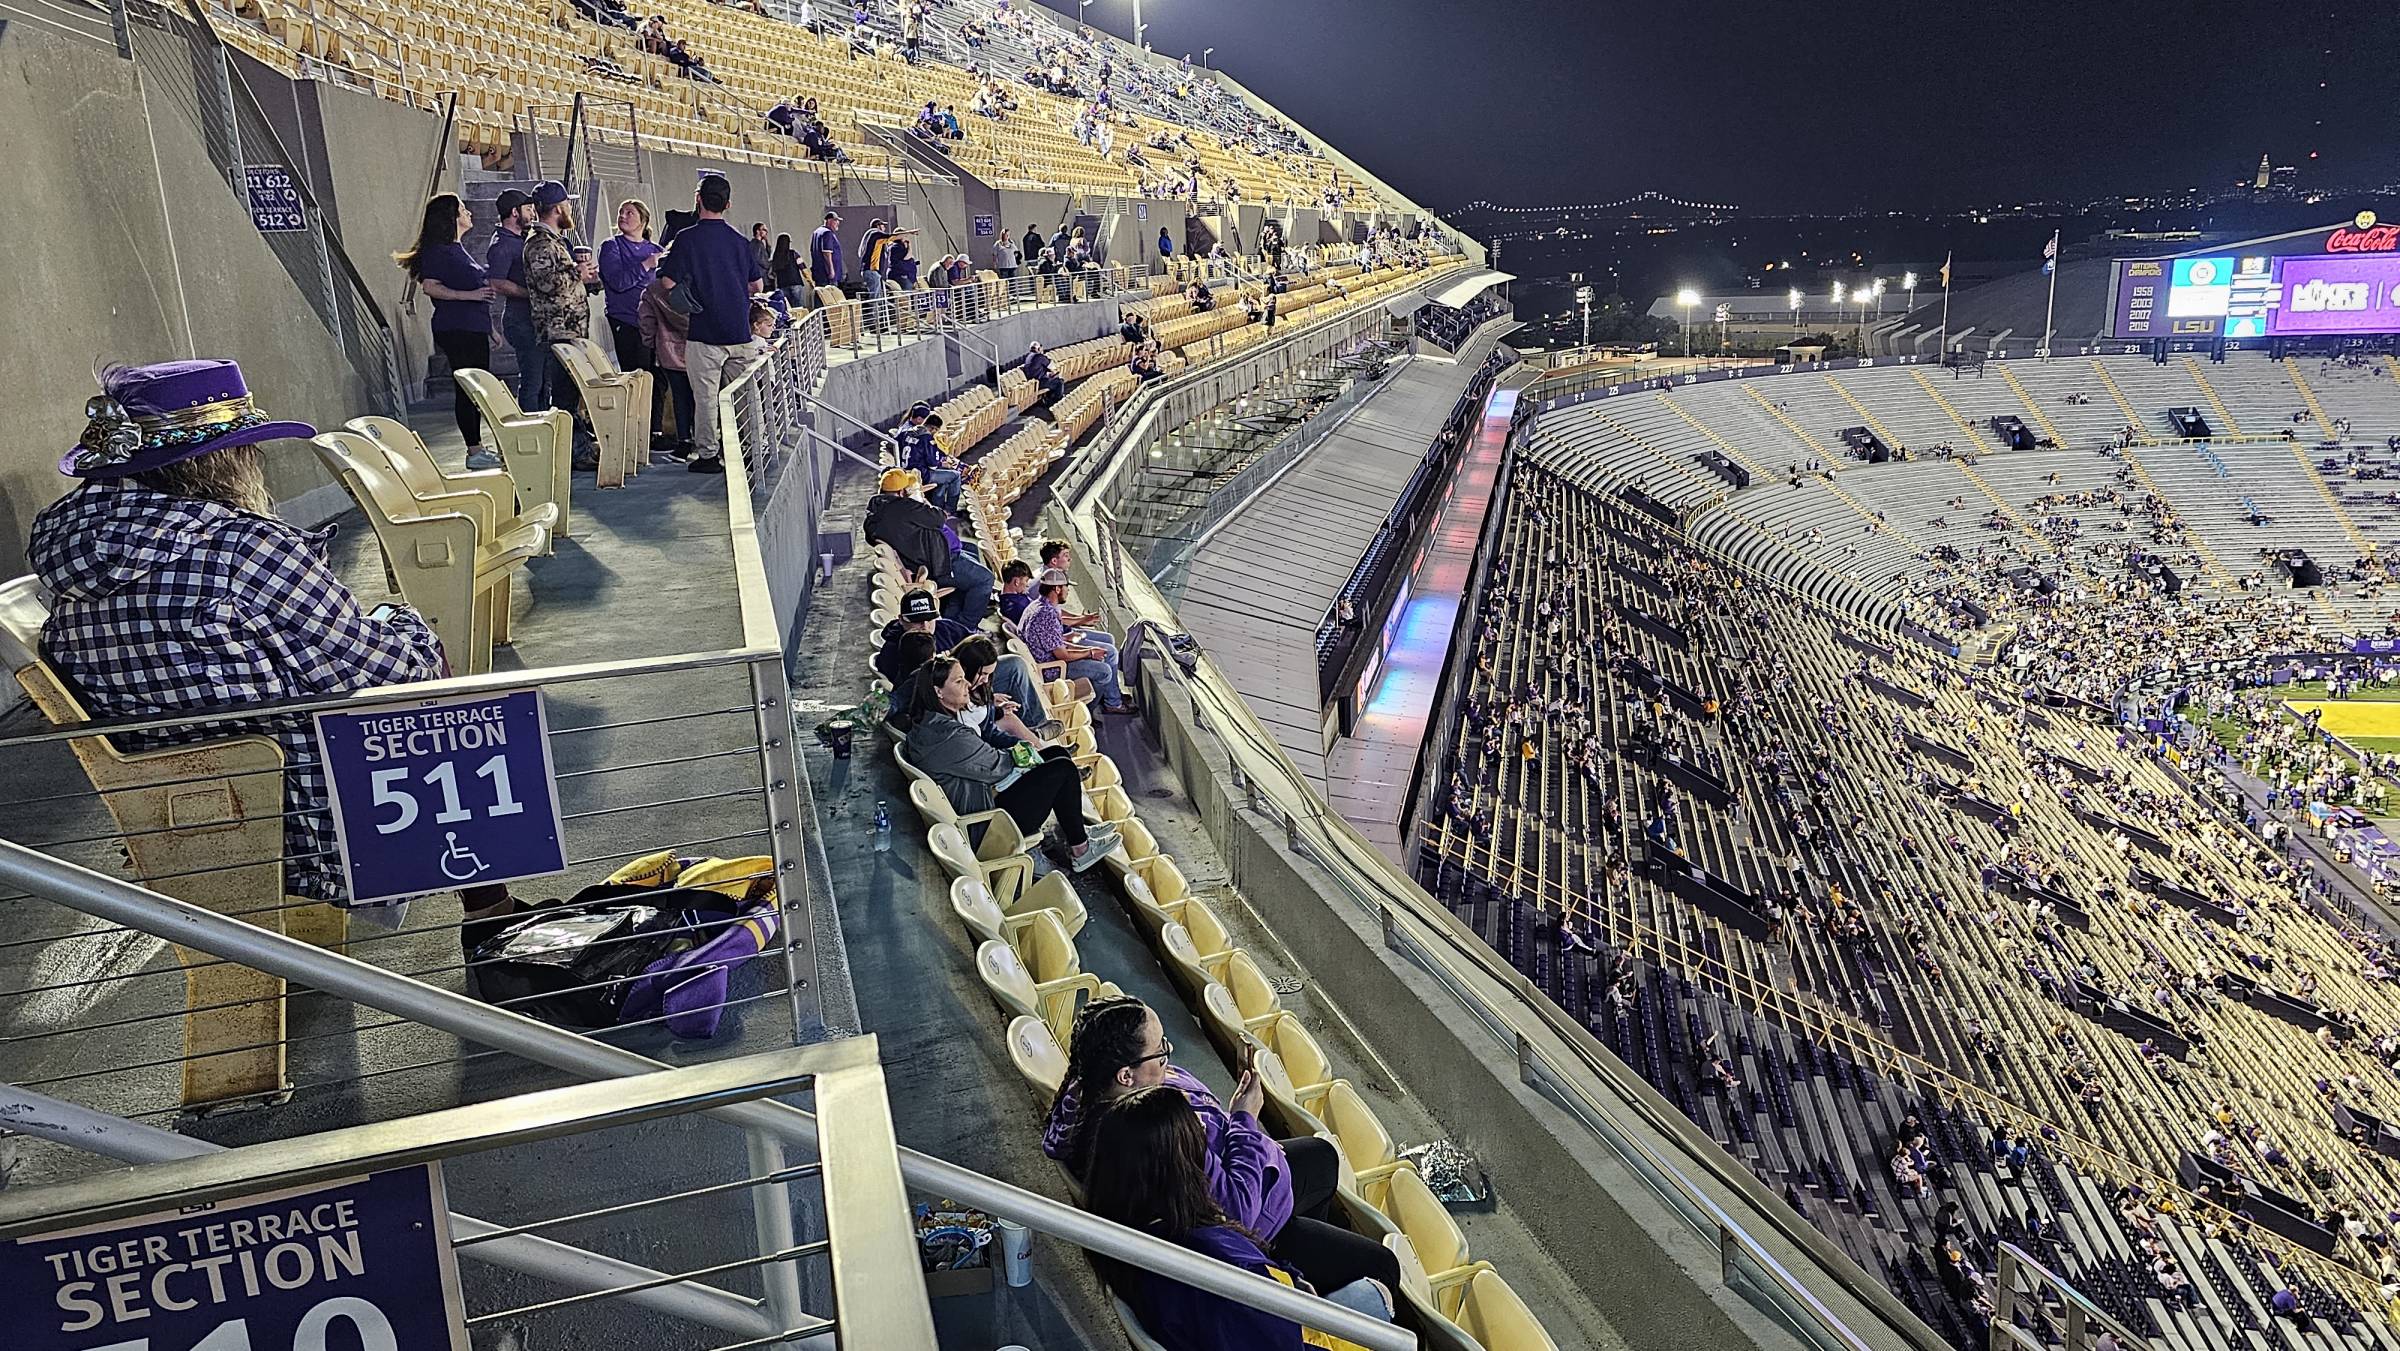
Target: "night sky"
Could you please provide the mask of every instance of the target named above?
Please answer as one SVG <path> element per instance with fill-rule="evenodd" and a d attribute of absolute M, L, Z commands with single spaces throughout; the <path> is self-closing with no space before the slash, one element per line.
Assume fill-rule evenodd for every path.
<path fill-rule="evenodd" d="M 2304 181 L 2373 185 L 2400 179 L 2400 4 L 2379 0 L 2334 4 L 2016 0 L 1618 3 L 1614 0 L 1143 0 L 1153 48 L 1171 57 L 1216 46 L 1215 63 L 1420 203 L 1443 211 L 1480 197 L 1511 206 L 1606 200 L 1647 189 L 1769 212 L 1950 208 L 2038 199 L 2077 200 L 2246 182 L 2263 151 L 2303 167 Z M 1094 0 L 1091 20 L 1122 37 L 1131 31 L 1131 0 Z"/>

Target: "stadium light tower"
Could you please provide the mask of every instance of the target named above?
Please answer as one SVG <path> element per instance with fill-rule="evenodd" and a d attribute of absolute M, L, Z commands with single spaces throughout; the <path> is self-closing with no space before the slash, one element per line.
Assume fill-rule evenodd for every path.
<path fill-rule="evenodd" d="M 1683 354 L 1688 358 L 1692 353 L 1690 328 L 1692 308 L 1698 303 L 1699 297 L 1694 288 L 1686 287 L 1679 290 L 1676 297 L 1677 303 L 1683 308 Z"/>
<path fill-rule="evenodd" d="M 1589 332 L 1591 313 L 1591 306 L 1594 296 L 1594 290 L 1590 285 L 1579 286 L 1574 295 L 1581 308 L 1582 318 L 1582 346 L 1587 349 L 1590 347 Z"/>
<path fill-rule="evenodd" d="M 1831 299 L 1834 306 L 1839 306 L 1845 301 L 1845 285 L 1837 279 L 1833 284 Z"/>
<path fill-rule="evenodd" d="M 1881 314 L 1882 297 L 1885 293 L 1886 281 L 1879 277 L 1873 279 L 1871 288 L 1874 299 L 1876 317 L 1880 320 Z"/>
<path fill-rule="evenodd" d="M 1803 295 L 1800 289 L 1796 287 L 1788 291 L 1788 301 L 1792 316 L 1795 338 L 1800 337 L 1800 312 L 1802 307 Z"/>
<path fill-rule="evenodd" d="M 1914 270 L 1905 272 L 1902 281 L 1902 288 L 1907 295 L 1909 309 L 1913 312 L 1913 294 L 1917 286 L 1918 278 Z"/>
<path fill-rule="evenodd" d="M 1203 52 L 1203 65 L 1204 69 L 1213 72 L 1213 65 L 1210 60 L 1213 56 L 1214 47 L 1206 47 Z"/>

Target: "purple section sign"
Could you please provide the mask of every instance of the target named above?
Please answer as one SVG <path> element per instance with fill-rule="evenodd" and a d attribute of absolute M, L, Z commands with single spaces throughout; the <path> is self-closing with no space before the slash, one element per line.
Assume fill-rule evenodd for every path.
<path fill-rule="evenodd" d="M 2342 333 L 2400 333 L 2400 254 L 2369 256 L 2302 256 L 2277 259 L 2281 300 L 2270 317 L 2268 332 L 2273 336 Z"/>

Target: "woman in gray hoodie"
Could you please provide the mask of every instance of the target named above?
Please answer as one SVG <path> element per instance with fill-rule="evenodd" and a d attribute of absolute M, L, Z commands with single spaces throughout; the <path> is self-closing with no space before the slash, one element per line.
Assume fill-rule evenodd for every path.
<path fill-rule="evenodd" d="M 1013 703 L 1000 696 L 995 714 L 980 733 L 960 719 L 974 698 L 967 676 L 955 658 L 938 655 L 919 670 L 909 695 L 914 705 L 904 747 L 907 761 L 936 782 L 956 812 L 968 814 L 997 809 L 1006 810 L 1022 831 L 1031 832 L 1050 819 L 1077 872 L 1087 870 L 1118 845 L 1120 837 L 1114 825 L 1087 827 L 1082 814 L 1082 787 L 1079 772 L 1066 747 L 1052 746 L 1039 752 L 1029 764 L 1020 764 L 1007 747 L 1042 743 L 1022 722 Z"/>

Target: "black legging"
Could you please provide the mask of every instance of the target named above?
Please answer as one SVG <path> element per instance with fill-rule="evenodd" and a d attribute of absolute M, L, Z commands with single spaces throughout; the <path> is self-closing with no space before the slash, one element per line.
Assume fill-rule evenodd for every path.
<path fill-rule="evenodd" d="M 651 425 L 654 430 L 665 426 L 670 396 L 667 378 L 654 369 L 653 355 L 643 341 L 638 324 L 624 322 L 611 318 L 609 323 L 619 367 L 624 372 L 653 370 L 653 402 Z"/>
<path fill-rule="evenodd" d="M 1071 848 L 1082 845 L 1087 837 L 1082 811 L 1082 789 L 1080 773 L 1066 747 L 1047 747 L 1042 759 L 995 796 L 999 807 L 1008 812 L 1020 830 L 1027 833 L 1039 827 L 1046 817 L 1055 821 L 1060 839 Z"/>
<path fill-rule="evenodd" d="M 467 447 L 481 446 L 481 413 L 463 383 L 455 378 L 456 372 L 465 369 L 490 369 L 490 335 L 484 330 L 443 330 L 434 332 L 432 336 L 453 375 L 454 395 L 454 415 Z"/>
<path fill-rule="evenodd" d="M 1400 1281 L 1396 1254 L 1378 1242 L 1327 1221 L 1337 1189 L 1338 1156 L 1332 1144 L 1317 1136 L 1281 1140 L 1289 1167 L 1294 1201 L 1294 1215 L 1273 1239 L 1273 1256 L 1299 1271 L 1320 1293 L 1329 1293 L 1363 1278 L 1377 1279 L 1397 1298 Z"/>

